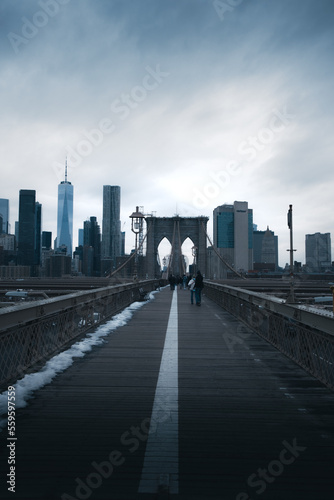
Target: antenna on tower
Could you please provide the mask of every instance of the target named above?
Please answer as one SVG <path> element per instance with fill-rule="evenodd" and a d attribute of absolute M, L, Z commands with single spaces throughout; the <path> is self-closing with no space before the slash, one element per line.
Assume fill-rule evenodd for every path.
<path fill-rule="evenodd" d="M 65 183 L 67 183 L 67 157 L 66 155 L 65 170 Z"/>

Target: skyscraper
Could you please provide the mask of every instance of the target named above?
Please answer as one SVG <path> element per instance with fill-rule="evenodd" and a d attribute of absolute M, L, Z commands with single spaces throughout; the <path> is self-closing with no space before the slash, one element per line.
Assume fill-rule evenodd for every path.
<path fill-rule="evenodd" d="M 34 251 L 35 253 L 34 264 L 39 266 L 41 263 L 42 240 L 42 206 L 40 203 L 36 202 L 35 207 L 35 246 Z"/>
<path fill-rule="evenodd" d="M 52 245 L 52 232 L 48 232 L 44 231 L 42 233 L 42 248 L 46 250 L 50 250 Z"/>
<path fill-rule="evenodd" d="M 9 200 L 7 199 L 0 199 L 0 216 L 2 220 L 2 224 L 0 228 L 0 234 L 3 233 L 8 234 L 9 232 Z"/>
<path fill-rule="evenodd" d="M 253 231 L 253 255 L 254 269 L 259 270 L 263 269 L 273 271 L 277 270 L 278 266 L 278 237 L 267 227 L 267 231 Z"/>
<path fill-rule="evenodd" d="M 113 263 L 115 265 L 117 257 L 121 255 L 121 233 L 120 210 L 121 187 L 117 186 L 104 185 L 103 188 L 103 211 L 102 234 L 102 259 L 110 259 Z"/>
<path fill-rule="evenodd" d="M 18 246 L 18 261 L 20 265 L 33 266 L 35 262 L 35 245 L 36 205 L 35 198 L 37 193 L 33 190 L 20 190 L 19 197 Z"/>
<path fill-rule="evenodd" d="M 243 202 L 235 201 L 233 205 L 229 205 L 225 204 L 216 208 L 213 213 L 214 237 L 214 245 L 218 250 L 223 258 L 229 262 L 233 266 L 236 271 L 247 271 L 253 268 L 253 213 L 252 209 L 248 209 L 248 202 Z"/>
<path fill-rule="evenodd" d="M 316 272 L 323 271 L 331 267 L 331 238 L 330 233 L 325 233 L 323 234 L 318 232 L 314 234 L 307 234 L 305 239 L 305 243 L 306 265 L 310 271 L 314 271 Z"/>
<path fill-rule="evenodd" d="M 101 268 L 101 239 L 100 226 L 98 225 L 96 217 L 92 216 L 89 220 L 85 221 L 83 231 L 84 235 L 83 258 L 84 262 L 83 271 L 86 276 L 100 276 Z"/>
<path fill-rule="evenodd" d="M 72 256 L 73 227 L 73 185 L 67 179 L 67 161 L 66 159 L 65 170 L 65 180 L 58 185 L 58 202 L 57 225 L 57 249 L 63 245 L 67 247 L 66 254 Z"/>

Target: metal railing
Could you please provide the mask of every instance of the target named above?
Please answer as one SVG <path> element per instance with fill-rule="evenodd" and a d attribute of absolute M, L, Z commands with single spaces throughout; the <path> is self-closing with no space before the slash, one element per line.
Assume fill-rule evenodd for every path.
<path fill-rule="evenodd" d="M 148 280 L 130 284 L 101 288 L 90 291 L 82 291 L 55 298 L 25 303 L 0 310 L 0 389 L 4 388 L 11 381 L 25 374 L 29 368 L 40 362 L 49 358 L 78 336 L 110 318 L 118 312 L 132 303 L 142 299 L 143 291 L 150 292 L 159 287 L 159 280 Z"/>
<path fill-rule="evenodd" d="M 330 388 L 334 390 L 334 318 L 332 314 L 322 314 L 303 306 L 286 304 L 284 300 L 268 295 L 206 281 L 204 290 L 206 295 L 266 340 L 316 378 Z"/>

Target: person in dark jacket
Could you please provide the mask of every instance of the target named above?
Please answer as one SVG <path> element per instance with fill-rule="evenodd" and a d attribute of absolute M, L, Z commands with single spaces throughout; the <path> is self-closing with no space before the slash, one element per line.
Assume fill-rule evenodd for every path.
<path fill-rule="evenodd" d="M 203 277 L 198 269 L 197 274 L 195 280 L 195 295 L 196 305 L 199 306 L 201 305 L 201 293 L 204 286 L 203 281 Z"/>
<path fill-rule="evenodd" d="M 170 288 L 171 290 L 175 290 L 176 280 L 175 276 L 171 274 L 170 274 L 169 278 Z"/>

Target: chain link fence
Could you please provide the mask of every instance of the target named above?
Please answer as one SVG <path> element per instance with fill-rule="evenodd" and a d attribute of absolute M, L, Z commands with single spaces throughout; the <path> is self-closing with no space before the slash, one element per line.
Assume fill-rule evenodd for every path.
<path fill-rule="evenodd" d="M 282 299 L 276 297 L 211 282 L 205 282 L 205 295 L 210 298 L 262 337 L 320 381 L 330 388 L 334 390 L 334 316 L 330 314 L 322 314 L 303 306 L 288 304 Z"/>
<path fill-rule="evenodd" d="M 148 280 L 147 281 L 124 285 L 101 288 L 90 291 L 83 291 L 51 299 L 30 303 L 26 303 L 0 310 L 0 389 L 5 388 L 9 382 L 23 375 L 34 365 L 49 358 L 77 337 L 110 318 L 118 312 L 136 301 L 143 299 L 143 289 L 147 293 L 159 288 L 159 280 Z"/>

